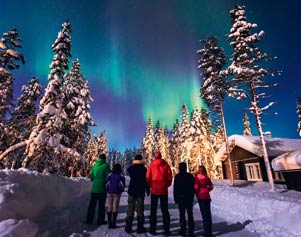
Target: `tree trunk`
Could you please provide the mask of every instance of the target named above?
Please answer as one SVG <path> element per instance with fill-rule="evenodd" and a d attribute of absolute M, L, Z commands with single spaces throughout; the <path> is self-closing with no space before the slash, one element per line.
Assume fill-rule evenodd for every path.
<path fill-rule="evenodd" d="M 228 136 L 227 136 L 225 120 L 224 115 L 223 109 L 222 100 L 220 100 L 220 106 L 222 122 L 224 131 L 224 137 L 226 146 L 227 158 L 229 163 L 230 175 L 230 186 L 234 186 L 234 180 L 232 166 L 230 153 L 229 146 Z"/>
<path fill-rule="evenodd" d="M 271 167 L 268 156 L 266 145 L 264 138 L 262 127 L 261 119 L 260 116 L 260 112 L 257 104 L 257 102 L 258 104 L 253 82 L 250 82 L 250 88 L 252 96 L 252 106 L 254 110 L 254 114 L 256 119 L 256 122 L 261 143 L 262 143 L 263 156 L 265 164 L 269 183 L 272 191 L 276 191 L 275 190 L 274 182 L 272 174 Z"/>

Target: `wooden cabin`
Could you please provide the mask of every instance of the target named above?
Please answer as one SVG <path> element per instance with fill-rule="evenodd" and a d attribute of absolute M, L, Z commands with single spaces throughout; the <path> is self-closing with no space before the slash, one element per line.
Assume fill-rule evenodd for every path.
<path fill-rule="evenodd" d="M 294 150 L 296 151 L 291 151 L 283 154 L 279 156 L 272 161 L 272 167 L 275 172 L 281 172 L 285 180 L 285 183 L 288 189 L 296 190 L 297 191 L 301 191 L 301 150 Z"/>
<path fill-rule="evenodd" d="M 229 149 L 230 153 L 231 165 L 234 179 L 254 181 L 268 181 L 266 169 L 264 161 L 262 154 L 262 148 L 261 141 L 259 136 L 251 136 L 233 135 L 228 138 Z M 270 163 L 275 158 L 287 152 L 292 151 L 297 149 L 301 149 L 301 139 L 272 138 L 268 137 L 265 140 L 269 159 Z M 231 179 L 230 167 L 227 153 L 226 148 L 226 144 L 225 142 L 217 153 L 215 157 L 215 162 L 217 163 L 221 162 L 222 166 L 223 174 L 224 179 Z M 281 172 L 272 170 L 275 183 L 284 183 L 284 178 Z"/>

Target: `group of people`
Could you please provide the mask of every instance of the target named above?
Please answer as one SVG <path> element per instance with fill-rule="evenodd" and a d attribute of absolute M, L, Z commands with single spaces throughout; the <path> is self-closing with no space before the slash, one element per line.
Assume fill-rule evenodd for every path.
<path fill-rule="evenodd" d="M 150 226 L 149 233 L 156 236 L 157 218 L 157 208 L 159 199 L 163 218 L 163 227 L 165 236 L 171 235 L 170 228 L 170 216 L 168 208 L 168 187 L 170 187 L 173 179 L 172 172 L 169 165 L 162 157 L 160 152 L 156 151 L 154 154 L 154 159 L 150 164 L 148 168 L 144 166 L 142 154 L 137 154 L 134 158 L 133 163 L 127 170 L 130 180 L 128 187 L 128 201 L 125 231 L 129 234 L 133 232 L 132 228 L 135 212 L 137 213 L 137 233 L 143 233 L 148 232 L 144 226 L 145 219 L 144 212 L 144 203 L 145 195 L 150 196 L 151 201 L 150 216 Z M 197 197 L 203 221 L 204 233 L 206 237 L 212 237 L 212 221 L 210 204 L 211 200 L 209 192 L 213 189 L 213 185 L 210 179 L 207 175 L 206 168 L 201 165 L 198 173 L 194 176 L 187 171 L 187 165 L 184 161 L 179 164 L 179 173 L 175 176 L 173 194 L 175 202 L 178 206 L 180 218 L 180 230 L 178 234 L 182 236 L 186 236 L 188 226 L 188 236 L 194 236 L 194 227 L 193 206 L 194 194 Z M 97 225 L 108 224 L 108 228 L 117 228 L 116 222 L 118 213 L 120 198 L 125 186 L 125 179 L 120 164 L 114 164 L 112 171 L 107 163 L 105 154 L 101 154 L 95 165 L 92 168 L 90 177 L 93 183 L 91 197 L 88 209 L 86 224 L 92 224 L 94 219 L 96 206 L 98 201 L 98 214 Z M 108 221 L 105 221 L 105 208 L 106 198 L 108 203 L 107 214 Z M 187 223 L 186 221 L 186 211 L 188 218 Z"/>

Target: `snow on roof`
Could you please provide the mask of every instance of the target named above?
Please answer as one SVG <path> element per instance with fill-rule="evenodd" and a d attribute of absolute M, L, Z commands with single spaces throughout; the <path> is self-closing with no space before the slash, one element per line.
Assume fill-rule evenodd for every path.
<path fill-rule="evenodd" d="M 295 150 L 301 149 L 301 139 L 276 138 L 269 138 L 265 138 L 268 155 L 270 157 L 276 157 L 283 154 L 283 153 Z M 228 137 L 228 141 L 230 152 L 232 151 L 235 146 L 240 147 L 262 158 L 262 150 L 260 138 L 259 136 L 249 136 L 237 135 L 233 135 Z M 222 147 L 220 148 L 215 157 L 215 162 L 219 162 L 225 160 L 227 156 L 226 149 L 226 143 L 223 143 Z"/>
<path fill-rule="evenodd" d="M 288 152 L 281 155 L 274 159 L 273 158 L 272 165 L 273 169 L 276 171 L 292 170 L 301 169 L 301 150 L 296 150 L 294 151 Z"/>

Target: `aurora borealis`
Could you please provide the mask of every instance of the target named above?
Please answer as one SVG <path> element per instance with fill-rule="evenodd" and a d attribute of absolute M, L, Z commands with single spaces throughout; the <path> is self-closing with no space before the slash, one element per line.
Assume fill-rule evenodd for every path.
<path fill-rule="evenodd" d="M 283 71 L 282 76 L 276 78 L 279 86 L 269 91 L 271 95 L 271 100 L 278 103 L 263 116 L 264 131 L 272 131 L 273 137 L 298 138 L 297 129 L 296 98 L 301 95 L 299 78 L 301 74 L 301 51 L 300 42 L 301 4 L 298 0 L 276 1 L 247 0 L 243 1 L 221 0 L 95 0 L 26 0 L 0 0 L 0 33 L 7 31 L 13 27 L 17 28 L 23 41 L 22 50 L 26 60 L 26 64 L 14 72 L 16 86 L 15 93 L 19 93 L 21 85 L 26 83 L 32 76 L 37 76 L 45 88 L 50 64 L 53 55 L 51 47 L 63 22 L 68 19 L 72 26 L 72 60 L 79 58 L 81 65 L 81 69 L 85 79 L 89 81 L 93 100 L 91 112 L 97 125 L 92 128 L 93 133 L 99 134 L 102 130 L 106 130 L 109 148 L 120 149 L 138 147 L 145 132 L 146 121 L 150 115 L 155 125 L 158 119 L 162 125 L 171 129 L 175 120 L 180 118 L 181 104 L 186 103 L 190 112 L 196 106 L 201 107 L 202 103 L 199 97 L 200 78 L 197 66 L 198 56 L 196 52 L 201 46 L 199 41 L 211 35 L 217 36 L 228 57 L 233 53 L 225 36 L 230 30 L 231 22 L 228 12 L 237 4 L 246 5 L 246 15 L 249 22 L 258 23 L 257 31 L 264 30 L 266 34 L 260 45 L 265 52 L 272 56 L 277 56 L 278 60 L 271 62 L 269 66 Z M 225 102 L 225 115 L 229 134 L 242 133 L 243 129 L 242 117 L 247 104 L 228 99 Z M 253 135 L 257 134 L 256 127 L 252 115 L 249 115 Z"/>

